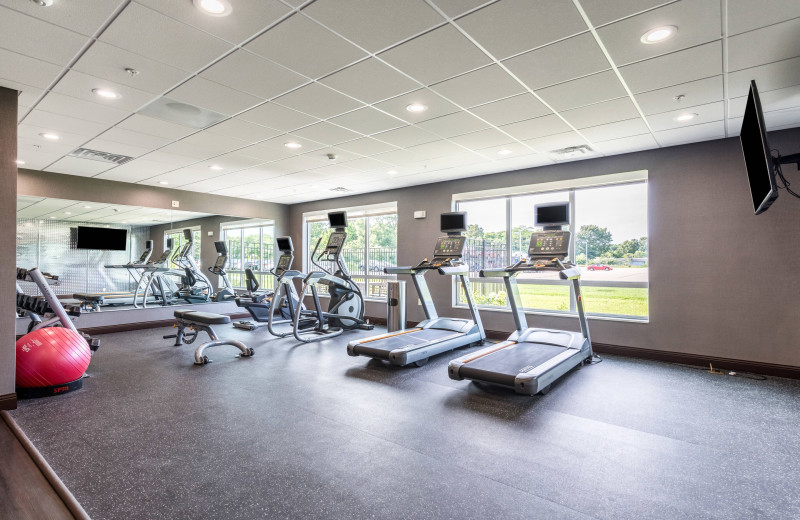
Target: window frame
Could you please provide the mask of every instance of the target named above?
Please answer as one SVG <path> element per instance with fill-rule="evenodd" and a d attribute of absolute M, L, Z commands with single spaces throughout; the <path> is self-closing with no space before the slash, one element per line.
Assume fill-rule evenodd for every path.
<path fill-rule="evenodd" d="M 578 179 L 574 181 L 561 181 L 478 192 L 454 194 L 451 206 L 454 211 L 460 211 L 459 204 L 476 201 L 497 200 L 505 200 L 506 222 L 506 265 L 511 265 L 513 254 L 511 244 L 513 231 L 512 212 L 512 199 L 533 195 L 540 195 L 557 192 L 568 192 L 570 206 L 570 230 L 569 259 L 574 261 L 577 253 L 575 249 L 577 241 L 575 191 L 597 188 L 637 184 L 648 184 L 648 172 L 643 170 L 634 172 Z M 597 287 L 643 288 L 648 290 L 648 310 L 646 316 L 586 312 L 588 318 L 602 320 L 642 323 L 650 323 L 649 298 L 649 251 L 648 253 L 648 282 L 608 281 L 581 281 L 582 288 Z M 569 290 L 569 311 L 546 309 L 523 309 L 525 315 L 564 316 L 573 316 L 577 314 L 575 295 Z M 569 281 L 557 280 L 518 280 L 517 284 L 532 285 L 569 286 Z M 451 307 L 467 309 L 467 304 L 458 302 L 460 287 L 454 280 L 452 284 L 451 299 Z M 485 304 L 476 304 L 480 311 L 510 312 L 510 307 L 508 303 L 503 307 Z M 471 285 L 488 282 L 486 278 L 470 277 Z M 649 243 L 649 218 L 646 224 L 646 234 Z M 504 283 L 500 280 L 490 283 Z"/>
<path fill-rule="evenodd" d="M 277 257 L 276 230 L 275 221 L 271 219 L 248 219 L 220 223 L 219 239 L 225 241 L 226 246 L 230 246 L 229 234 L 234 231 L 239 231 L 239 251 L 242 257 L 242 270 L 232 268 L 232 261 L 226 269 L 226 272 L 233 288 L 245 290 L 246 286 L 244 284 L 245 278 L 244 269 L 245 259 L 244 230 L 256 228 L 259 230 L 259 267 L 266 267 L 267 264 L 271 264 L 269 269 L 260 269 L 254 273 L 263 289 L 274 289 L 274 284 L 270 283 L 275 261 Z M 270 228 L 273 240 L 270 254 L 265 255 L 268 249 L 264 243 L 265 228 Z M 221 288 L 225 283 L 220 279 L 218 283 Z M 235 284 L 239 280 L 243 281 L 242 285 Z M 227 247 L 230 255 L 231 248 Z"/>

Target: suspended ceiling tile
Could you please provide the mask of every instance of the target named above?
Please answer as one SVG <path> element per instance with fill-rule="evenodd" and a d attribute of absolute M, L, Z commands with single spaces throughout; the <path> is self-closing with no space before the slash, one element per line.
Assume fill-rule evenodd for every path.
<path fill-rule="evenodd" d="M 165 171 L 186 166 L 196 162 L 198 160 L 190 156 L 175 154 L 160 149 L 150 153 L 141 159 L 137 159 L 136 161 L 140 161 L 143 159 L 150 161 L 159 163 L 170 166 Z"/>
<path fill-rule="evenodd" d="M 63 70 L 63 67 L 0 48 L 0 78 L 7 78 L 16 82 L 32 86 L 38 89 L 47 89 Z"/>
<path fill-rule="evenodd" d="M 406 125 L 404 121 L 371 107 L 366 107 L 335 117 L 329 120 L 330 122 L 350 129 L 363 134 L 368 135 L 388 130 Z"/>
<path fill-rule="evenodd" d="M 272 128 L 286 132 L 312 124 L 320 120 L 314 117 L 283 106 L 273 102 L 269 102 L 249 110 L 236 117 L 246 121 Z"/>
<path fill-rule="evenodd" d="M 369 104 L 393 97 L 419 88 L 419 84 L 411 79 L 380 61 L 373 58 L 356 63 L 319 81 L 320 82 L 347 95 Z"/>
<path fill-rule="evenodd" d="M 374 155 L 398 149 L 395 146 L 372 138 L 363 138 L 360 139 L 340 144 L 339 147 L 347 151 L 366 156 Z"/>
<path fill-rule="evenodd" d="M 138 114 L 134 114 L 129 117 L 117 125 L 116 128 L 142 133 L 169 140 L 175 140 L 197 131 L 190 127 L 169 122 Z"/>
<path fill-rule="evenodd" d="M 451 138 L 452 141 L 471 149 L 482 149 L 490 147 L 499 146 L 509 143 L 514 142 L 513 138 L 502 132 L 492 128 Z"/>
<path fill-rule="evenodd" d="M 617 66 L 658 56 L 717 40 L 721 38 L 720 5 L 719 0 L 694 0 L 690 2 L 676 2 L 612 24 L 599 28 L 597 33 Z M 672 38 L 655 44 L 645 44 L 640 41 L 641 37 L 651 29 L 665 26 L 674 26 L 679 28 Z"/>
<path fill-rule="evenodd" d="M 555 113 L 502 126 L 501 129 L 519 140 L 523 141 L 565 132 L 571 130 L 569 126 L 560 118 Z"/>
<path fill-rule="evenodd" d="M 509 142 L 501 144 L 496 144 L 476 150 L 483 155 L 495 160 L 499 160 L 503 157 L 507 157 L 525 155 L 532 153 L 532 151 L 529 147 L 522 143 L 516 142 Z"/>
<path fill-rule="evenodd" d="M 79 2 L 55 2 L 50 6 L 44 8 L 32 2 L 23 2 L 15 0 L 0 0 L 0 5 L 8 7 L 42 21 L 88 36 L 94 35 L 110 17 L 117 8 L 125 2 L 121 0 L 83 0 Z"/>
<path fill-rule="evenodd" d="M 728 38 L 728 70 L 735 71 L 795 57 L 800 56 L 800 39 L 797 35 L 800 31 L 800 17 L 792 20 L 787 21 Z"/>
<path fill-rule="evenodd" d="M 140 90 L 156 94 L 162 94 L 187 78 L 189 74 L 185 71 L 145 57 L 130 51 L 119 48 L 101 41 L 95 41 L 92 45 L 80 58 L 72 69 L 95 77 L 121 84 Z M 126 67 L 139 71 L 135 76 L 125 71 Z"/>
<path fill-rule="evenodd" d="M 720 41 L 707 44 L 658 57 L 621 67 L 619 71 L 629 87 L 634 94 L 718 75 L 722 73 L 722 46 Z"/>
<path fill-rule="evenodd" d="M 37 106 L 37 110 L 39 110 L 76 119 L 81 119 L 105 125 L 107 127 L 115 124 L 130 115 L 130 111 L 108 106 L 93 102 L 78 99 L 55 92 L 51 91 L 44 98 Z"/>
<path fill-rule="evenodd" d="M 455 18 L 460 16 L 467 12 L 486 4 L 491 3 L 496 0 L 433 0 L 433 3 L 443 11 L 448 17 Z"/>
<path fill-rule="evenodd" d="M 364 172 L 380 170 L 383 171 L 388 169 L 390 165 L 389 164 L 371 157 L 363 157 L 342 163 L 351 168 Z"/>
<path fill-rule="evenodd" d="M 155 161 L 151 161 L 143 158 L 140 158 L 133 161 L 104 172 L 96 176 L 96 178 L 121 182 L 128 182 L 135 183 L 161 174 L 174 168 Z"/>
<path fill-rule="evenodd" d="M 217 124 L 203 131 L 206 132 L 234 138 L 251 143 L 262 141 L 280 135 L 282 132 L 278 130 L 249 122 L 241 118 L 240 115 Z"/>
<path fill-rule="evenodd" d="M 360 108 L 363 104 L 318 83 L 312 83 L 275 99 L 275 103 L 297 110 L 321 119 L 325 119 Z"/>
<path fill-rule="evenodd" d="M 27 155 L 32 152 L 40 152 L 48 154 L 56 155 L 60 157 L 68 154 L 88 140 L 85 136 L 76 136 L 69 134 L 62 134 L 62 139 L 56 142 L 42 139 L 38 134 L 44 129 L 27 125 L 19 125 L 17 144 L 18 145 L 17 156 Z"/>
<path fill-rule="evenodd" d="M 724 111 L 724 102 L 720 101 L 714 103 L 684 108 L 660 114 L 648 116 L 648 121 L 651 127 L 655 131 L 659 131 L 696 125 L 703 123 L 723 120 L 725 116 Z M 686 122 L 676 121 L 675 118 L 687 114 L 695 114 L 695 118 Z"/>
<path fill-rule="evenodd" d="M 41 142 L 44 149 L 47 144 L 60 144 L 79 145 L 104 131 L 104 126 L 88 122 L 70 125 L 70 120 L 66 117 L 35 110 L 18 127 L 18 137 L 29 137 Z M 56 141 L 47 140 L 41 137 L 41 133 L 55 133 L 61 138 Z"/>
<path fill-rule="evenodd" d="M 18 99 L 18 114 L 23 117 L 27 112 L 45 92 L 44 90 L 10 80 L 0 78 L 0 86 L 21 92 Z"/>
<path fill-rule="evenodd" d="M 0 18 L 3 22 L 3 29 L 0 35 L 0 47 L 4 49 L 61 66 L 66 66 L 79 51 L 88 41 L 87 37 L 36 18 L 5 7 L 0 7 Z M 41 44 L 46 41 L 46 45 Z"/>
<path fill-rule="evenodd" d="M 232 152 L 216 156 L 200 164 L 201 167 L 206 167 L 212 171 L 223 172 L 232 172 L 252 167 L 262 163 L 260 159 L 252 157 L 240 152 Z M 214 169 L 221 166 L 222 170 Z"/>
<path fill-rule="evenodd" d="M 231 2 L 233 9 L 229 16 L 219 17 L 209 16 L 185 2 L 180 2 L 157 0 L 138 0 L 136 1 L 171 18 L 175 19 L 234 44 L 238 44 L 251 37 L 289 12 L 291 9 L 276 0 L 238 0 Z"/>
<path fill-rule="evenodd" d="M 151 93 L 135 89 L 125 85 L 94 77 L 71 69 L 55 86 L 51 91 L 85 101 L 129 112 L 136 111 L 151 101 L 155 96 Z M 93 93 L 93 89 L 103 89 L 111 91 L 119 95 L 118 99 L 109 99 L 101 97 Z"/>
<path fill-rule="evenodd" d="M 131 3 L 101 35 L 100 40 L 137 54 L 153 57 L 159 61 L 178 68 L 192 72 L 200 69 L 219 57 L 231 48 L 231 44 L 192 27 L 184 24 L 137 3 Z"/>
<path fill-rule="evenodd" d="M 728 74 L 728 97 L 735 97 L 745 96 L 749 93 L 750 80 L 756 80 L 759 92 L 779 89 L 800 84 L 800 58 L 794 58 L 735 72 Z"/>
<path fill-rule="evenodd" d="M 734 35 L 778 23 L 795 18 L 800 17 L 800 4 L 795 0 L 727 0 L 727 14 L 728 34 Z"/>
<path fill-rule="evenodd" d="M 34 170 L 41 170 L 60 159 L 65 154 L 61 153 L 47 152 L 31 147 L 25 147 L 19 146 L 17 152 L 17 158 L 25 162 L 25 164 L 17 167 Z"/>
<path fill-rule="evenodd" d="M 588 145 L 585 139 L 575 132 L 572 131 L 563 133 L 525 141 L 525 143 L 541 153 L 548 153 L 554 150 L 573 146 Z"/>
<path fill-rule="evenodd" d="M 246 45 L 246 49 L 313 79 L 326 75 L 366 56 L 364 52 L 337 35 L 301 14 L 295 14 Z"/>
<path fill-rule="evenodd" d="M 102 134 L 97 138 L 117 143 L 121 143 L 138 147 L 145 148 L 149 151 L 156 149 L 168 144 L 172 141 L 169 139 L 133 131 L 118 127 L 113 127 Z"/>
<path fill-rule="evenodd" d="M 459 161 L 458 157 L 462 158 L 469 157 L 474 161 L 476 157 L 473 153 L 447 140 L 439 140 L 407 148 L 408 151 L 419 155 L 423 160 L 428 161 L 428 166 L 431 167 L 429 160 L 449 156 L 454 158 L 453 166 L 457 165 Z"/>
<path fill-rule="evenodd" d="M 191 105 L 200 107 L 230 116 L 249 109 L 263 102 L 264 100 L 219 84 L 200 77 L 195 77 L 168 93 L 169 98 Z"/>
<path fill-rule="evenodd" d="M 320 122 L 295 131 L 294 130 L 293 134 L 322 143 L 330 145 L 334 145 L 363 137 L 361 134 L 349 130 L 327 122 Z"/>
<path fill-rule="evenodd" d="M 374 107 L 400 119 L 409 123 L 416 123 L 435 118 L 456 112 L 460 110 L 457 106 L 443 98 L 434 92 L 428 89 L 419 89 L 376 104 Z M 427 108 L 421 112 L 411 112 L 406 108 L 413 104 L 421 105 Z"/>
<path fill-rule="evenodd" d="M 651 134 L 644 120 L 640 117 L 630 119 L 581 129 L 580 132 L 594 144 L 598 142 L 629 137 L 644 134 Z"/>
<path fill-rule="evenodd" d="M 446 25 L 420 36 L 380 54 L 379 57 L 424 84 L 430 84 L 441 81 L 488 64 L 491 60 L 477 47 L 450 25 Z"/>
<path fill-rule="evenodd" d="M 65 174 L 90 177 L 110 169 L 116 166 L 115 164 L 74 157 L 64 157 L 46 168 L 46 171 Z"/>
<path fill-rule="evenodd" d="M 617 99 L 562 112 L 561 115 L 571 124 L 578 129 L 639 117 L 639 113 L 631 100 L 627 97 Z"/>
<path fill-rule="evenodd" d="M 638 94 L 635 97 L 644 114 L 648 115 L 670 111 L 678 108 L 705 104 L 723 99 L 723 80 L 721 75 L 713 77 Z M 681 99 L 675 98 L 683 95 Z"/>
<path fill-rule="evenodd" d="M 632 136 L 595 143 L 595 148 L 602 153 L 608 155 L 623 153 L 627 153 L 635 151 L 657 148 L 658 144 L 650 133 Z"/>
<path fill-rule="evenodd" d="M 722 138 L 726 135 L 723 121 L 712 122 L 704 123 L 687 127 L 655 132 L 656 139 L 661 146 L 671 146 Z"/>
<path fill-rule="evenodd" d="M 410 125 L 377 134 L 373 136 L 373 138 L 390 144 L 398 147 L 405 148 L 437 140 L 437 136 L 418 127 Z"/>
<path fill-rule="evenodd" d="M 187 145 L 195 147 L 208 157 L 214 155 L 224 153 L 247 146 L 250 142 L 235 138 L 207 132 L 198 132 L 182 139 L 176 143 L 162 149 L 169 152 L 168 148 L 173 147 L 177 149 L 179 145 Z M 198 156 L 198 160 L 204 158 Z M 189 149 L 187 149 L 187 156 L 188 154 Z"/>
<path fill-rule="evenodd" d="M 433 85 L 430 88 L 450 100 L 464 107 L 470 107 L 486 103 L 525 92 L 526 88 L 498 65 L 491 65 L 482 68 Z"/>
<path fill-rule="evenodd" d="M 789 110 L 800 107 L 800 85 L 771 91 L 763 91 L 759 90 L 759 96 L 762 108 L 765 113 L 783 110 Z M 742 117 L 746 106 L 747 96 L 730 99 L 729 104 L 728 117 Z"/>
<path fill-rule="evenodd" d="M 466 111 L 462 111 L 421 122 L 417 126 L 441 137 L 448 138 L 489 128 L 488 124 Z"/>
<path fill-rule="evenodd" d="M 548 108 L 532 95 L 528 93 L 524 93 L 519 95 L 472 108 L 470 112 L 494 125 L 499 126 L 519 121 L 550 114 L 552 112 Z"/>
<path fill-rule="evenodd" d="M 271 99 L 296 88 L 308 82 L 308 79 L 287 68 L 242 49 L 240 49 L 229 55 L 202 72 L 200 76 L 218 83 L 263 99 Z"/>
<path fill-rule="evenodd" d="M 456 23 L 475 39 L 497 59 L 503 59 L 515 54 L 539 47 L 587 30 L 586 25 L 572 2 L 566 2 L 562 0 L 504 0 L 487 6 L 459 19 Z"/>
<path fill-rule="evenodd" d="M 134 158 L 145 154 L 151 151 L 153 148 L 136 146 L 129 143 L 122 143 L 99 138 L 88 142 L 83 145 L 83 148 L 128 156 Z"/>
<path fill-rule="evenodd" d="M 537 49 L 504 61 L 505 66 L 531 89 L 537 89 L 609 69 L 610 64 L 591 34 L 586 33 Z"/>
<path fill-rule="evenodd" d="M 580 3 L 593 25 L 597 27 L 622 18 L 626 18 L 644 11 L 672 1 L 673 0 L 616 0 L 612 3 L 607 0 L 580 0 Z"/>

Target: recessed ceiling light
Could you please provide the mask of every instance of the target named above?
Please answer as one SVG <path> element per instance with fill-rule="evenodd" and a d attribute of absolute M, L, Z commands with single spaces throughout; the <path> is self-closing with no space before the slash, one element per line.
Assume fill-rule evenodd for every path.
<path fill-rule="evenodd" d="M 53 5 L 54 4 L 54 0 L 30 0 L 34 3 L 39 6 L 44 7 L 48 7 Z"/>
<path fill-rule="evenodd" d="M 692 120 L 699 116 L 695 113 L 685 113 L 677 116 L 673 118 L 674 120 L 675 121 L 680 122 L 684 122 Z"/>
<path fill-rule="evenodd" d="M 286 147 L 292 149 L 298 149 L 302 147 L 303 146 L 299 143 L 295 142 L 288 142 L 283 145 Z"/>
<path fill-rule="evenodd" d="M 163 185 L 167 185 L 169 184 L 168 181 L 167 181 L 161 180 L 163 181 L 159 181 L 159 184 Z"/>
<path fill-rule="evenodd" d="M 70 215 L 73 213 L 69 211 L 66 211 L 65 213 L 66 215 Z"/>
<path fill-rule="evenodd" d="M 17 165 L 24 165 L 26 164 L 24 160 L 20 160 L 18 159 L 15 161 Z"/>
<path fill-rule="evenodd" d="M 420 113 L 425 111 L 429 108 L 427 106 L 419 103 L 413 103 L 406 106 L 406 110 L 413 113 Z"/>
<path fill-rule="evenodd" d="M 127 224 L 127 221 L 123 221 L 120 223 L 124 224 Z"/>
<path fill-rule="evenodd" d="M 220 17 L 229 15 L 232 11 L 232 5 L 226 0 L 193 0 L 194 5 L 202 12 L 209 15 Z"/>
<path fill-rule="evenodd" d="M 121 98 L 121 95 L 108 89 L 97 88 L 91 90 L 96 95 L 103 98 L 110 99 L 117 99 Z"/>
<path fill-rule="evenodd" d="M 61 139 L 60 138 L 60 136 L 56 134 L 52 133 L 40 133 L 39 135 L 43 138 L 49 140 L 53 140 L 53 141 Z"/>
<path fill-rule="evenodd" d="M 386 172 L 388 175 L 396 175 L 398 172 L 395 170 L 390 170 Z"/>
<path fill-rule="evenodd" d="M 508 155 L 514 152 L 511 151 L 513 150 L 507 149 L 502 149 L 497 152 L 498 155 Z"/>
<path fill-rule="evenodd" d="M 57 217 L 53 216 L 48 217 L 51 219 L 55 219 Z"/>
<path fill-rule="evenodd" d="M 91 209 L 91 206 L 87 205 L 86 205 L 82 207 L 84 207 L 84 209 Z"/>
<path fill-rule="evenodd" d="M 209 168 L 213 170 L 218 171 L 223 170 L 223 167 L 218 165 L 210 165 Z"/>
<path fill-rule="evenodd" d="M 110 225 L 106 225 L 103 227 L 107 228 L 110 228 Z"/>
<path fill-rule="evenodd" d="M 674 36 L 678 29 L 676 26 L 663 26 L 652 29 L 644 34 L 640 39 L 642 43 L 649 44 L 660 43 Z"/>

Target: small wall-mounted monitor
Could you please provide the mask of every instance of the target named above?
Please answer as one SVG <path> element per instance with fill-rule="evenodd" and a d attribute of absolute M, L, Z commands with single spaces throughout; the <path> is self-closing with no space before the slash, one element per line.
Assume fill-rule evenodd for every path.
<path fill-rule="evenodd" d="M 534 206 L 534 225 L 540 227 L 552 227 L 569 225 L 570 215 L 570 206 L 569 202 L 559 202 L 555 203 L 539 204 Z"/>
<path fill-rule="evenodd" d="M 127 229 L 122 229 L 102 228 L 82 226 L 77 226 L 77 232 L 76 249 L 82 249 L 105 250 L 112 250 L 125 251 L 127 248 Z"/>
<path fill-rule="evenodd" d="M 467 212 L 451 212 L 449 213 L 442 213 L 440 217 L 440 231 L 448 233 L 456 233 L 466 231 L 467 227 Z"/>
<path fill-rule="evenodd" d="M 765 212 L 778 197 L 778 189 L 775 177 L 774 165 L 767 138 L 763 114 L 755 81 L 751 81 L 750 89 L 740 132 L 740 140 L 745 162 L 755 215 Z"/>
<path fill-rule="evenodd" d="M 146 240 L 145 248 L 152 251 L 152 250 L 154 246 L 154 241 L 152 240 Z"/>
<path fill-rule="evenodd" d="M 329 224 L 331 228 L 347 228 L 347 214 L 343 211 L 339 212 L 332 212 L 328 213 Z"/>
<path fill-rule="evenodd" d="M 279 251 L 284 252 L 293 252 L 293 247 L 291 237 L 286 236 L 282 237 L 277 237 L 276 241 Z"/>
<path fill-rule="evenodd" d="M 167 238 L 166 243 L 166 249 L 171 250 L 174 248 L 174 239 L 172 238 Z"/>
<path fill-rule="evenodd" d="M 215 248 L 217 253 L 223 255 L 227 255 L 227 249 L 225 241 L 216 241 L 214 242 Z"/>
<path fill-rule="evenodd" d="M 191 229 L 184 229 L 183 231 L 184 237 L 187 241 L 192 242 L 193 242 L 193 234 Z"/>

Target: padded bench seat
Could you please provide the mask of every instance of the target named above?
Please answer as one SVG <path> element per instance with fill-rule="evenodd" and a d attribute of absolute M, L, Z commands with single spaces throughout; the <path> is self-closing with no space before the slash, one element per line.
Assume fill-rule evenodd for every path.
<path fill-rule="evenodd" d="M 190 310 L 176 310 L 173 316 L 177 319 L 212 325 L 225 324 L 231 323 L 230 316 L 213 313 Z"/>

